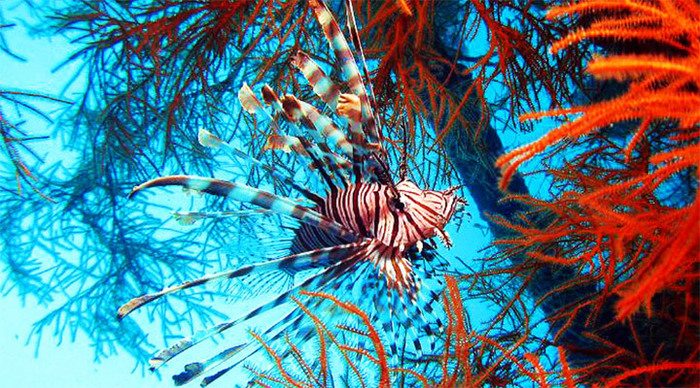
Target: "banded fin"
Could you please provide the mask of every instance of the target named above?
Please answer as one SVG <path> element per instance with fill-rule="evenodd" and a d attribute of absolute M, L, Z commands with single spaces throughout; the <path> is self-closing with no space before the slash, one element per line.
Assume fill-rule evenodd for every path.
<path fill-rule="evenodd" d="M 324 33 L 329 44 L 333 50 L 340 65 L 349 87 L 353 94 L 357 95 L 361 103 L 366 99 L 366 94 L 360 73 L 351 51 L 337 23 L 325 4 L 317 0 L 309 0 L 309 4 L 313 11 Z M 362 182 L 363 174 L 363 166 L 365 157 L 364 146 L 366 142 L 365 134 L 362 121 L 353 120 L 353 117 L 348 117 L 349 121 L 350 136 L 350 140 L 353 145 L 353 169 L 356 183 Z M 361 105 L 361 112 L 365 111 L 370 107 Z M 366 114 L 361 114 L 363 119 Z"/>
<path fill-rule="evenodd" d="M 356 121 L 350 120 L 350 139 L 349 144 L 351 144 L 350 150 L 345 151 L 346 155 L 352 158 L 353 164 L 353 170 L 356 182 L 361 182 L 363 174 L 363 165 L 364 155 L 367 155 L 365 136 L 361 128 L 361 123 Z M 319 146 L 325 146 L 325 141 L 321 131 L 316 127 L 315 123 L 306 116 L 301 101 L 291 94 L 287 94 L 281 103 L 287 117 L 290 117 L 293 122 L 302 122 L 310 131 L 310 133 Z"/>
<path fill-rule="evenodd" d="M 239 102 L 245 111 L 252 115 L 261 115 L 265 120 L 269 121 L 271 126 L 274 131 L 279 131 L 280 129 L 274 117 L 267 112 L 261 102 L 247 83 L 244 83 L 238 93 Z M 265 97 L 266 87 L 270 93 L 271 89 L 266 84 L 263 88 L 263 98 L 267 101 Z"/>
<path fill-rule="evenodd" d="M 336 163 L 322 163 L 328 160 L 324 155 L 332 153 L 326 144 L 322 136 L 315 130 L 310 133 L 318 144 L 311 144 L 310 142 L 303 147 L 307 150 L 309 156 L 314 160 L 314 167 L 318 169 L 321 173 L 331 189 L 335 188 L 335 184 L 332 177 L 324 170 L 327 166 L 333 173 L 337 173 L 341 178 L 344 184 L 346 179 L 342 170 Z M 264 100 L 267 104 L 272 105 L 276 112 L 292 123 L 297 124 L 302 120 L 303 115 L 301 106 L 296 98 L 286 98 L 280 99 L 274 91 L 266 84 L 262 90 Z M 306 125 L 312 129 L 316 129 L 312 126 Z M 276 125 L 275 129 L 280 129 Z M 316 149 L 320 150 L 317 153 Z"/>
<path fill-rule="evenodd" d="M 262 90 L 263 98 L 266 104 L 272 105 L 276 113 L 280 114 L 291 123 L 298 124 L 302 117 L 301 107 L 296 99 L 280 99 L 269 85 L 264 85 Z M 325 167 L 329 167 L 334 173 L 340 167 L 332 163 L 328 164 L 322 163 L 325 161 L 324 154 L 331 153 L 322 137 L 316 132 L 311 133 L 318 145 L 313 145 L 309 143 L 303 147 L 308 151 L 309 156 L 314 160 L 314 167 L 319 170 L 330 187 L 335 188 L 332 177 L 325 171 Z M 244 95 L 243 102 L 251 107 L 251 113 L 263 113 L 273 122 L 275 130 L 279 131 L 279 128 L 272 117 L 263 110 L 258 108 L 262 107 L 250 88 L 245 83 L 238 95 Z M 339 174 L 345 184 L 345 178 L 342 170 Z M 315 149 L 319 149 L 318 153 Z"/>
<path fill-rule="evenodd" d="M 358 119 L 356 111 L 361 110 L 361 104 L 358 97 L 352 94 L 342 94 L 339 99 L 338 114 L 347 117 L 349 124 L 350 140 L 353 150 L 352 157 L 353 165 L 353 169 L 357 183 L 361 182 L 365 171 L 371 178 L 375 173 L 370 169 L 364 170 L 365 162 L 369 160 L 368 156 L 371 155 L 368 148 L 368 144 L 365 138 L 365 134 L 362 130 L 362 124 Z"/>
<path fill-rule="evenodd" d="M 348 25 L 354 42 L 360 53 L 370 93 L 368 94 L 351 50 L 337 23 L 325 4 L 322 0 L 309 0 L 310 5 L 329 43 L 340 63 L 345 77 L 352 93 L 358 97 L 360 101 L 361 120 L 359 122 L 350 117 L 349 121 L 350 133 L 350 140 L 357 152 L 353 155 L 353 170 L 358 183 L 362 181 L 362 174 L 367 173 L 370 180 L 375 179 L 379 182 L 391 186 L 397 195 L 394 183 L 387 165 L 384 161 L 387 155 L 386 150 L 382 147 L 383 137 L 379 129 L 379 118 L 369 75 L 354 19 L 354 12 L 350 3 L 348 10 Z M 364 169 L 365 161 L 369 165 Z"/>
<path fill-rule="evenodd" d="M 263 99 L 267 105 L 271 105 L 276 112 L 280 114 L 289 121 L 296 124 L 302 122 L 310 131 L 311 136 L 323 153 L 333 153 L 326 144 L 328 143 L 340 149 L 346 157 L 351 158 L 356 144 L 351 144 L 349 140 L 345 135 L 333 122 L 329 117 L 323 114 L 311 105 L 290 94 L 280 98 L 269 85 L 265 84 L 262 89 Z M 357 127 L 356 134 L 360 140 L 356 142 L 358 146 L 364 146 L 364 134 L 361 130 L 361 126 L 358 122 Z M 339 167 L 330 165 L 332 170 L 336 170 Z M 320 160 L 322 155 L 316 155 Z"/>
<path fill-rule="evenodd" d="M 343 184 L 347 185 L 346 180 L 345 169 L 340 165 L 334 161 L 335 157 L 329 158 L 325 155 L 336 155 L 327 145 L 323 135 L 314 126 L 312 122 L 305 117 L 301 103 L 297 98 L 292 95 L 286 95 L 281 101 L 272 90 L 263 88 L 267 90 L 265 100 L 281 109 L 282 115 L 291 122 L 295 124 L 302 122 L 309 132 L 316 144 L 313 144 L 298 137 L 307 154 L 313 161 L 314 168 L 318 169 L 323 177 L 326 181 L 331 189 L 335 189 L 335 184 L 331 175 L 340 177 Z M 326 167 L 330 170 L 331 174 L 326 171 Z"/>
<path fill-rule="evenodd" d="M 262 215 L 270 213 L 272 211 L 265 209 L 254 209 L 252 210 L 231 211 L 211 212 L 182 212 L 176 211 L 172 213 L 174 218 L 182 225 L 191 225 L 200 220 L 205 219 L 217 219 L 233 217 L 246 217 L 254 215 Z"/>
<path fill-rule="evenodd" d="M 391 363 L 398 363 L 401 350 L 396 346 L 406 340 L 407 347 L 412 347 L 413 353 L 419 357 L 422 353 L 422 344 L 418 336 L 418 330 L 427 327 L 424 323 L 412 328 L 407 327 L 408 323 L 416 325 L 410 321 L 412 316 L 396 308 L 402 300 L 394 293 L 378 292 L 367 306 L 371 306 L 370 313 L 371 319 L 379 319 L 382 326 L 384 337 L 389 339 Z M 370 272 L 375 272 L 373 265 L 367 261 L 363 261 L 352 267 L 353 276 L 331 277 L 332 282 L 328 283 L 328 277 L 315 281 L 319 285 L 308 286 L 308 288 L 329 290 L 338 295 L 348 295 L 352 294 L 355 299 L 362 300 L 358 293 L 363 296 L 367 295 L 368 289 L 377 290 L 384 287 L 381 277 L 371 276 Z M 293 336 L 292 341 L 297 344 L 303 344 L 316 334 L 314 327 L 305 323 L 302 313 L 297 309 L 289 313 L 264 332 L 261 337 L 276 331 L 266 342 L 273 343 L 288 335 Z M 332 304 L 319 311 L 324 311 L 324 318 L 323 325 L 330 327 L 335 327 L 352 333 L 351 337 L 355 343 L 351 345 L 339 343 L 335 344 L 341 346 L 345 345 L 362 349 L 366 344 L 366 330 L 351 321 L 335 320 L 343 314 L 336 314 L 338 307 Z M 237 360 L 203 380 L 202 386 L 206 386 L 240 364 L 246 359 Z M 318 311 L 323 300 L 310 299 L 308 303 L 314 303 L 312 307 L 307 305 L 307 310 Z M 288 349 L 278 355 L 284 360 L 293 353 Z M 394 325 L 399 321 L 404 331 L 394 331 Z M 353 281 L 359 277 L 367 280 L 361 282 Z M 261 349 L 257 349 L 244 357 L 248 357 Z M 315 363 L 311 365 L 312 370 L 316 370 Z M 362 356 L 357 355 L 358 361 Z M 319 382 L 321 386 L 327 386 Z"/>
<path fill-rule="evenodd" d="M 417 330 L 416 331 L 417 322 L 415 322 L 415 317 L 411 316 L 409 321 L 408 307 L 406 303 L 407 301 L 395 292 L 391 292 L 391 297 L 392 301 L 391 305 L 395 307 L 401 307 L 402 311 L 396 314 L 400 325 L 404 328 L 407 341 L 410 337 L 410 344 L 416 358 L 420 358 L 423 354 L 422 349 L 422 345 Z M 413 305 L 416 301 L 411 301 Z"/>
<path fill-rule="evenodd" d="M 251 114 L 256 114 L 264 110 L 263 106 L 247 83 L 244 83 L 240 89 L 239 88 L 238 97 L 239 101 L 244 110 Z"/>
<path fill-rule="evenodd" d="M 224 271 L 208 275 L 170 287 L 165 288 L 159 292 L 143 295 L 131 300 L 119 308 L 117 315 L 117 319 L 123 319 L 126 315 L 148 303 L 166 295 L 221 279 L 231 279 L 274 270 L 286 271 L 287 270 L 296 272 L 316 268 L 329 266 L 340 260 L 349 252 L 360 248 L 363 244 L 351 243 L 349 244 L 319 249 L 259 263 L 242 266 L 234 270 Z"/>
<path fill-rule="evenodd" d="M 264 151 L 269 149 L 280 150 L 286 153 L 292 152 L 292 151 L 299 155 L 308 157 L 312 150 L 306 149 L 300 138 L 295 136 L 271 134 L 268 138 L 263 150 Z M 350 168 L 351 164 L 347 159 L 333 152 L 323 152 L 319 148 L 317 154 L 332 163 L 343 169 Z M 307 144 L 310 144 L 307 140 Z"/>
<path fill-rule="evenodd" d="M 442 293 L 437 291 L 445 289 L 445 282 L 443 276 L 435 276 L 435 268 L 446 269 L 449 265 L 435 250 L 431 245 L 427 245 L 421 254 L 422 260 L 413 260 L 416 264 L 415 269 L 416 273 L 420 273 L 420 278 L 426 282 L 430 281 L 436 283 L 428 287 L 422 287 L 423 292 L 419 301 L 413 305 L 414 312 L 411 316 L 417 316 L 421 319 L 422 323 L 421 331 L 425 332 L 428 336 L 433 336 L 444 331 L 444 324 L 441 319 L 435 306 L 440 306 Z M 430 350 L 433 354 L 435 350 L 436 341 L 430 341 Z M 436 331 L 434 331 L 429 322 L 434 322 L 436 326 Z"/>
<path fill-rule="evenodd" d="M 223 369 L 222 369 L 215 373 L 211 375 L 207 376 L 201 381 L 200 386 L 200 387 L 204 387 L 208 386 L 229 371 L 234 368 L 239 364 L 237 363 L 232 364 L 234 365 L 230 365 Z"/>
<path fill-rule="evenodd" d="M 400 252 L 396 249 L 383 245 L 380 241 L 372 240 L 372 243 L 368 249 L 367 259 L 374 264 L 379 271 L 383 274 L 387 284 L 387 288 L 396 290 L 401 297 L 405 291 L 412 302 L 416 301 L 418 289 L 411 262 Z"/>
<path fill-rule="evenodd" d="M 345 117 L 352 122 L 359 122 L 361 119 L 361 103 L 359 97 L 353 94 L 345 93 L 340 95 L 337 110 L 338 115 Z"/>
<path fill-rule="evenodd" d="M 294 106 L 294 110 L 300 112 L 300 120 L 308 127 L 317 134 L 314 138 L 320 143 L 322 142 L 328 144 L 341 150 L 343 154 L 349 158 L 352 157 L 354 148 L 346 136 L 333 122 L 329 117 L 323 114 L 311 105 L 298 99 L 294 96 L 289 94 L 285 96 L 285 102 L 290 99 L 289 105 Z"/>
<path fill-rule="evenodd" d="M 283 114 L 283 115 L 287 120 L 292 121 L 292 118 L 288 116 L 286 112 L 284 111 L 282 103 L 279 97 L 269 85 L 265 84 L 262 89 L 262 93 L 265 103 L 272 106 L 275 112 Z"/>
<path fill-rule="evenodd" d="M 337 107 L 340 94 L 340 89 L 326 74 L 315 61 L 309 57 L 306 53 L 300 50 L 296 52 L 292 59 L 291 63 L 300 71 L 311 86 L 313 90 L 326 104 L 331 110 L 335 111 Z"/>
<path fill-rule="evenodd" d="M 421 304 L 415 306 L 413 314 L 419 316 L 421 320 L 422 330 L 424 332 L 429 336 L 434 336 L 436 334 L 431 327 L 429 322 L 435 322 L 437 326 L 437 332 L 440 333 L 444 330 L 443 324 L 439 317 L 434 314 L 433 303 L 439 300 L 440 294 L 431 291 L 430 294 L 429 299 Z M 435 351 L 436 341 L 430 341 L 430 350 L 432 354 Z"/>
<path fill-rule="evenodd" d="M 345 4 L 347 12 L 346 22 L 350 35 L 351 40 L 359 54 L 360 62 L 362 64 L 365 84 L 367 86 L 368 94 L 368 99 L 378 132 L 378 138 L 379 144 L 383 144 L 383 136 L 381 122 L 378 113 L 378 109 L 369 70 L 366 61 L 362 44 L 361 42 L 354 12 L 354 7 L 351 0 L 346 0 Z"/>
<path fill-rule="evenodd" d="M 281 100 L 283 110 L 293 123 L 298 123 L 303 116 L 302 109 L 298 99 L 291 94 L 287 94 Z M 320 140 L 320 137 L 315 137 L 314 140 Z"/>
<path fill-rule="evenodd" d="M 341 66 L 344 75 L 352 93 L 358 96 L 362 104 L 362 124 L 365 133 L 370 142 L 379 142 L 379 137 L 377 131 L 374 115 L 371 111 L 371 105 L 360 73 L 351 50 L 337 23 L 325 4 L 319 0 L 309 0 L 309 3 L 323 31 Z"/>
<path fill-rule="evenodd" d="M 295 136 L 272 134 L 267 137 L 266 142 L 261 151 L 274 150 L 280 150 L 286 153 L 294 152 L 295 153 L 302 156 L 308 156 L 308 152 L 303 146 L 300 139 Z"/>
<path fill-rule="evenodd" d="M 225 299 L 227 303 L 234 303 L 240 301 L 248 300 L 263 295 L 275 295 L 286 291 L 294 287 L 294 273 L 281 270 L 279 271 L 270 271 L 245 277 L 237 278 L 238 281 L 231 284 L 226 284 L 222 292 L 228 295 Z"/>
<path fill-rule="evenodd" d="M 155 356 L 149 360 L 151 369 L 155 370 L 174 357 L 200 342 L 224 331 L 240 323 L 271 310 L 285 302 L 289 296 L 298 289 L 305 288 L 319 281 L 340 276 L 361 259 L 366 248 L 370 244 L 366 241 L 327 248 L 329 255 L 335 255 L 338 262 L 328 267 L 321 272 L 310 277 L 293 289 L 285 292 L 279 295 L 274 299 L 254 309 L 247 314 L 239 318 L 229 321 L 221 323 L 210 328 L 197 332 L 192 336 L 181 340 L 167 349 L 163 349 Z"/>
<path fill-rule="evenodd" d="M 320 130 L 316 125 L 307 115 L 309 109 L 315 109 L 308 104 L 304 103 L 293 95 L 287 93 L 281 101 L 282 107 L 288 117 L 295 123 L 301 122 L 308 130 L 308 132 L 313 140 L 320 149 L 324 152 L 332 152 L 326 143 L 322 126 Z M 330 122 L 336 129 L 329 129 L 329 131 L 343 135 L 325 115 L 327 120 L 322 121 L 324 124 Z M 352 147 L 349 151 L 351 156 L 353 152 Z M 303 104 L 306 106 L 307 110 L 305 111 Z M 317 157 L 320 155 L 314 155 Z"/>
<path fill-rule="evenodd" d="M 290 200 L 265 191 L 242 184 L 225 181 L 217 179 L 196 176 L 174 175 L 154 179 L 136 186 L 129 195 L 129 199 L 145 188 L 168 186 L 179 186 L 222 197 L 229 197 L 242 202 L 253 204 L 280 214 L 289 216 L 300 221 L 338 235 L 338 237 L 351 241 L 357 238 L 356 234 L 350 229 L 311 209 L 297 204 Z"/>
<path fill-rule="evenodd" d="M 378 311 L 377 314 L 384 330 L 388 338 L 396 338 L 394 325 L 395 323 L 394 310 L 389 300 L 390 294 L 388 288 L 386 292 L 377 291 L 375 297 L 378 305 L 382 306 L 381 311 Z M 394 358 L 398 355 L 397 348 L 397 341 L 391 340 L 389 342 L 392 358 Z M 380 290 L 382 288 L 376 288 Z"/>
<path fill-rule="evenodd" d="M 172 376 L 175 385 L 178 386 L 184 385 L 204 372 L 222 363 L 241 352 L 248 344 L 241 344 L 227 349 L 213 357 L 210 358 L 204 361 L 187 364 L 184 371 L 177 375 Z"/>
<path fill-rule="evenodd" d="M 205 129 L 201 128 L 198 133 L 198 139 L 201 145 L 212 149 L 222 148 L 227 151 L 230 155 L 235 156 L 242 159 L 247 160 L 260 167 L 273 177 L 280 181 L 288 184 L 296 190 L 303 194 L 307 198 L 312 201 L 317 205 L 323 203 L 323 199 L 307 188 L 297 183 L 290 175 L 247 154 L 229 144 Z"/>
<path fill-rule="evenodd" d="M 297 332 L 297 337 L 299 337 L 298 330 L 303 317 L 296 310 L 289 313 L 279 321 L 268 328 L 262 335 L 267 335 L 277 329 L 278 331 L 270 340 L 270 342 L 275 341 L 290 332 Z M 259 346 L 240 359 L 211 375 L 205 377 L 199 385 L 203 387 L 208 385 L 225 374 L 250 357 L 261 350 Z M 210 364 L 210 367 L 197 372 L 190 377 L 190 380 L 198 376 L 217 365 Z M 221 353 L 207 360 L 202 363 L 207 363 L 211 360 L 221 356 Z M 308 332 L 305 338 L 301 338 L 302 341 L 311 337 Z M 289 351 L 288 350 L 282 358 L 284 359 L 286 355 Z"/>

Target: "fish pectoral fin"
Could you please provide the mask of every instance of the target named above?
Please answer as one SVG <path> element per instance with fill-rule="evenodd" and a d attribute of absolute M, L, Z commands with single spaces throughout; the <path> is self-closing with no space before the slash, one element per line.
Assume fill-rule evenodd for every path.
<path fill-rule="evenodd" d="M 373 240 L 367 249 L 367 257 L 377 268 L 384 276 L 388 287 L 388 288 L 397 290 L 400 295 L 407 294 L 411 300 L 415 300 L 418 287 L 412 268 L 411 262 L 403 254 L 398 248 L 386 246 L 378 240 Z"/>

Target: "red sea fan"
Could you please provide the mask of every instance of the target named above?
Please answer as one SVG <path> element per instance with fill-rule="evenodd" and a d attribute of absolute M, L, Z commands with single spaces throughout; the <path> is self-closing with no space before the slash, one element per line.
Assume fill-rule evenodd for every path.
<path fill-rule="evenodd" d="M 700 251 L 700 203 L 697 197 L 697 169 L 700 165 L 700 46 L 700 7 L 695 1 L 632 1 L 622 2 L 590 1 L 554 8 L 547 14 L 550 19 L 569 15 L 587 15 L 593 20 L 589 25 L 568 35 L 552 46 L 553 53 L 588 39 L 611 39 L 623 42 L 636 41 L 649 44 L 655 48 L 652 53 L 620 54 L 594 57 L 587 70 L 598 79 L 627 82 L 627 90 L 617 97 L 593 104 L 524 115 L 520 119 L 527 120 L 551 116 L 579 115 L 534 142 L 514 150 L 499 158 L 496 165 L 503 169 L 502 188 L 506 187 L 510 179 L 521 164 L 562 141 L 598 137 L 605 145 L 597 151 L 601 153 L 618 152 L 621 168 L 611 169 L 608 175 L 596 175 L 572 163 L 559 173 L 578 183 L 579 189 L 566 192 L 550 205 L 544 204 L 557 214 L 559 226 L 554 225 L 534 237 L 533 230 L 523 231 L 540 241 L 553 241 L 570 235 L 587 237 L 591 243 L 586 250 L 567 255 L 534 254 L 538 259 L 568 264 L 579 262 L 600 268 L 606 287 L 621 296 L 617 306 L 617 319 L 625 319 L 644 306 L 651 309 L 651 298 L 661 291 L 697 280 Z M 661 199 L 659 194 L 678 184 L 679 176 L 690 176 L 685 181 L 691 188 L 690 200 L 677 206 Z M 616 146 L 605 130 L 621 123 L 635 123 L 623 146 Z M 621 268 L 624 275 L 612 275 Z"/>

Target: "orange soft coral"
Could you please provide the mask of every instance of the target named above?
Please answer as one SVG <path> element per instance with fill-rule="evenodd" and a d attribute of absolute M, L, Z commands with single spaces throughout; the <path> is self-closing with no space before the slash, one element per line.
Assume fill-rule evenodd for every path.
<path fill-rule="evenodd" d="M 498 159 L 497 164 L 503 171 L 502 188 L 506 187 L 510 179 L 521 164 L 564 140 L 574 140 L 594 136 L 605 139 L 607 128 L 620 123 L 635 123 L 623 148 L 609 146 L 599 152 L 620 152 L 623 169 L 612 176 L 590 177 L 590 173 L 579 166 L 568 166 L 570 177 L 580 183 L 582 190 L 565 193 L 552 209 L 561 217 L 561 233 L 587 235 L 590 243 L 588 251 L 580 251 L 574 256 L 538 256 L 543 260 L 570 264 L 580 259 L 600 266 L 607 287 L 622 296 L 617 305 L 618 320 L 627 318 L 643 305 L 649 307 L 651 298 L 662 290 L 696 278 L 700 252 L 700 204 L 696 194 L 680 207 L 667 205 L 658 199 L 658 192 L 681 174 L 690 174 L 696 183 L 700 159 L 700 28 L 700 5 L 693 1 L 674 0 L 609 2 L 594 0 L 553 8 L 548 14 L 549 19 L 569 15 L 588 15 L 593 20 L 589 25 L 571 33 L 552 46 L 553 54 L 588 39 L 611 39 L 626 42 L 637 40 L 654 47 L 651 53 L 621 54 L 595 57 L 588 65 L 588 71 L 598 79 L 627 82 L 627 92 L 609 100 L 588 105 L 524 115 L 520 119 L 527 120 L 545 117 L 578 114 L 576 118 L 551 131 L 538 140 L 509 152 Z M 537 233 L 539 239 L 558 239 L 562 237 L 550 229 Z M 614 279 L 612 273 L 621 266 L 628 271 L 626 275 Z M 653 139 L 663 147 L 648 147 L 649 139 Z M 562 213 L 564 202 L 569 203 L 569 212 L 576 215 Z"/>
<path fill-rule="evenodd" d="M 429 355 L 413 360 L 404 358 L 402 364 L 393 368 L 386 347 L 396 338 L 383 338 L 387 343 L 382 343 L 382 339 L 366 313 L 359 307 L 330 294 L 317 292 L 301 291 L 302 295 L 308 297 L 308 301 L 327 301 L 332 308 L 338 308 L 361 324 L 329 324 L 330 316 L 318 314 L 294 297 L 296 303 L 313 322 L 316 329 L 315 333 L 319 340 L 319 357 L 310 364 L 292 342 L 286 341 L 295 357 L 287 362 L 258 335 L 252 335 L 262 343 L 276 367 L 274 371 L 268 373 L 256 372 L 258 384 L 263 385 L 269 382 L 292 386 L 326 386 L 329 380 L 330 352 L 339 349 L 341 357 L 336 360 L 346 364 L 352 371 L 346 372 L 354 378 L 353 383 L 362 387 L 371 385 L 366 378 L 370 374 L 366 366 L 376 366 L 377 380 L 373 382 L 376 386 L 385 387 L 398 385 L 405 386 L 441 387 L 493 385 L 498 386 L 523 383 L 549 388 L 552 381 L 561 382 L 568 387 L 574 387 L 576 371 L 571 370 L 564 356 L 565 349 L 559 348 L 561 372 L 549 370 L 558 367 L 541 365 L 540 354 L 528 351 L 525 345 L 529 338 L 528 317 L 524 317 L 523 327 L 519 327 L 508 336 L 499 335 L 493 336 L 486 332 L 476 333 L 471 327 L 460 289 L 461 282 L 456 278 L 446 275 L 444 279 L 446 284 L 442 299 L 448 321 L 443 334 L 444 348 L 440 349 L 441 354 Z M 364 347 L 346 343 L 352 336 L 369 340 L 370 346 Z M 320 371 L 311 367 L 321 365 Z M 354 353 L 360 357 L 349 357 Z"/>

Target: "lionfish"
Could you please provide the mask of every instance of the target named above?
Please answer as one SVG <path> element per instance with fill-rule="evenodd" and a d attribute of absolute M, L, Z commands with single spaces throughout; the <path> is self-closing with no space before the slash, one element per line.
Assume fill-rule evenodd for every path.
<path fill-rule="evenodd" d="M 275 116 L 303 127 L 310 138 L 274 133 L 269 136 L 265 148 L 290 151 L 312 160 L 311 165 L 327 186 L 327 193 L 319 194 L 295 182 L 291 176 L 244 153 L 206 130 L 200 130 L 198 140 L 203 147 L 221 149 L 255 164 L 271 176 L 301 193 L 313 206 L 304 206 L 293 200 L 244 184 L 197 176 L 176 175 L 157 178 L 134 187 L 129 197 L 145 189 L 161 186 L 177 186 L 254 205 L 267 211 L 290 217 L 299 223 L 289 248 L 289 255 L 209 275 L 132 299 L 118 310 L 118 319 L 160 297 L 218 279 L 231 279 L 277 271 L 293 274 L 315 269 L 317 273 L 242 316 L 196 333 L 161 351 L 149 361 L 152 371 L 199 342 L 285 303 L 294 292 L 300 289 L 351 289 L 358 286 L 357 275 L 363 265 L 378 269 L 384 284 L 375 276 L 359 281 L 363 294 L 372 293 L 374 309 L 386 333 L 392 335 L 396 323 L 415 331 L 415 322 L 397 318 L 401 306 L 410 318 L 423 318 L 422 330 L 431 335 L 432 329 L 423 316 L 423 312 L 431 312 L 433 303 L 439 299 L 439 293 L 431 289 L 424 302 L 418 303 L 420 283 L 415 264 L 421 254 L 431 257 L 429 251 L 434 250 L 429 240 L 437 236 L 448 249 L 452 245 L 445 227 L 456 212 L 467 203 L 457 195 L 458 186 L 442 191 L 422 189 L 404 177 L 396 184 L 389 170 L 376 104 L 350 1 L 346 3 L 348 11 L 348 28 L 363 65 L 364 80 L 346 39 L 328 8 L 321 0 L 308 0 L 309 4 L 340 65 L 349 93 L 345 93 L 306 53 L 298 50 L 291 62 L 307 80 L 318 97 L 346 123 L 347 134 L 328 116 L 315 107 L 290 94 L 280 97 L 266 84 L 262 89 L 263 102 L 274 110 Z M 188 364 L 184 372 L 173 377 L 177 385 L 188 382 L 239 353 L 247 344 L 228 348 L 205 361 Z M 245 83 L 239 91 L 239 100 L 247 113 L 271 116 L 249 86 Z M 293 312 L 279 320 L 273 327 L 286 326 L 287 332 L 300 326 L 301 314 Z M 204 379 L 201 385 L 206 385 L 231 369 L 235 363 Z M 422 345 L 416 334 L 412 343 L 416 354 L 420 354 Z M 396 354 L 396 343 L 390 343 L 391 349 Z M 431 248 L 424 250 L 424 240 Z"/>

